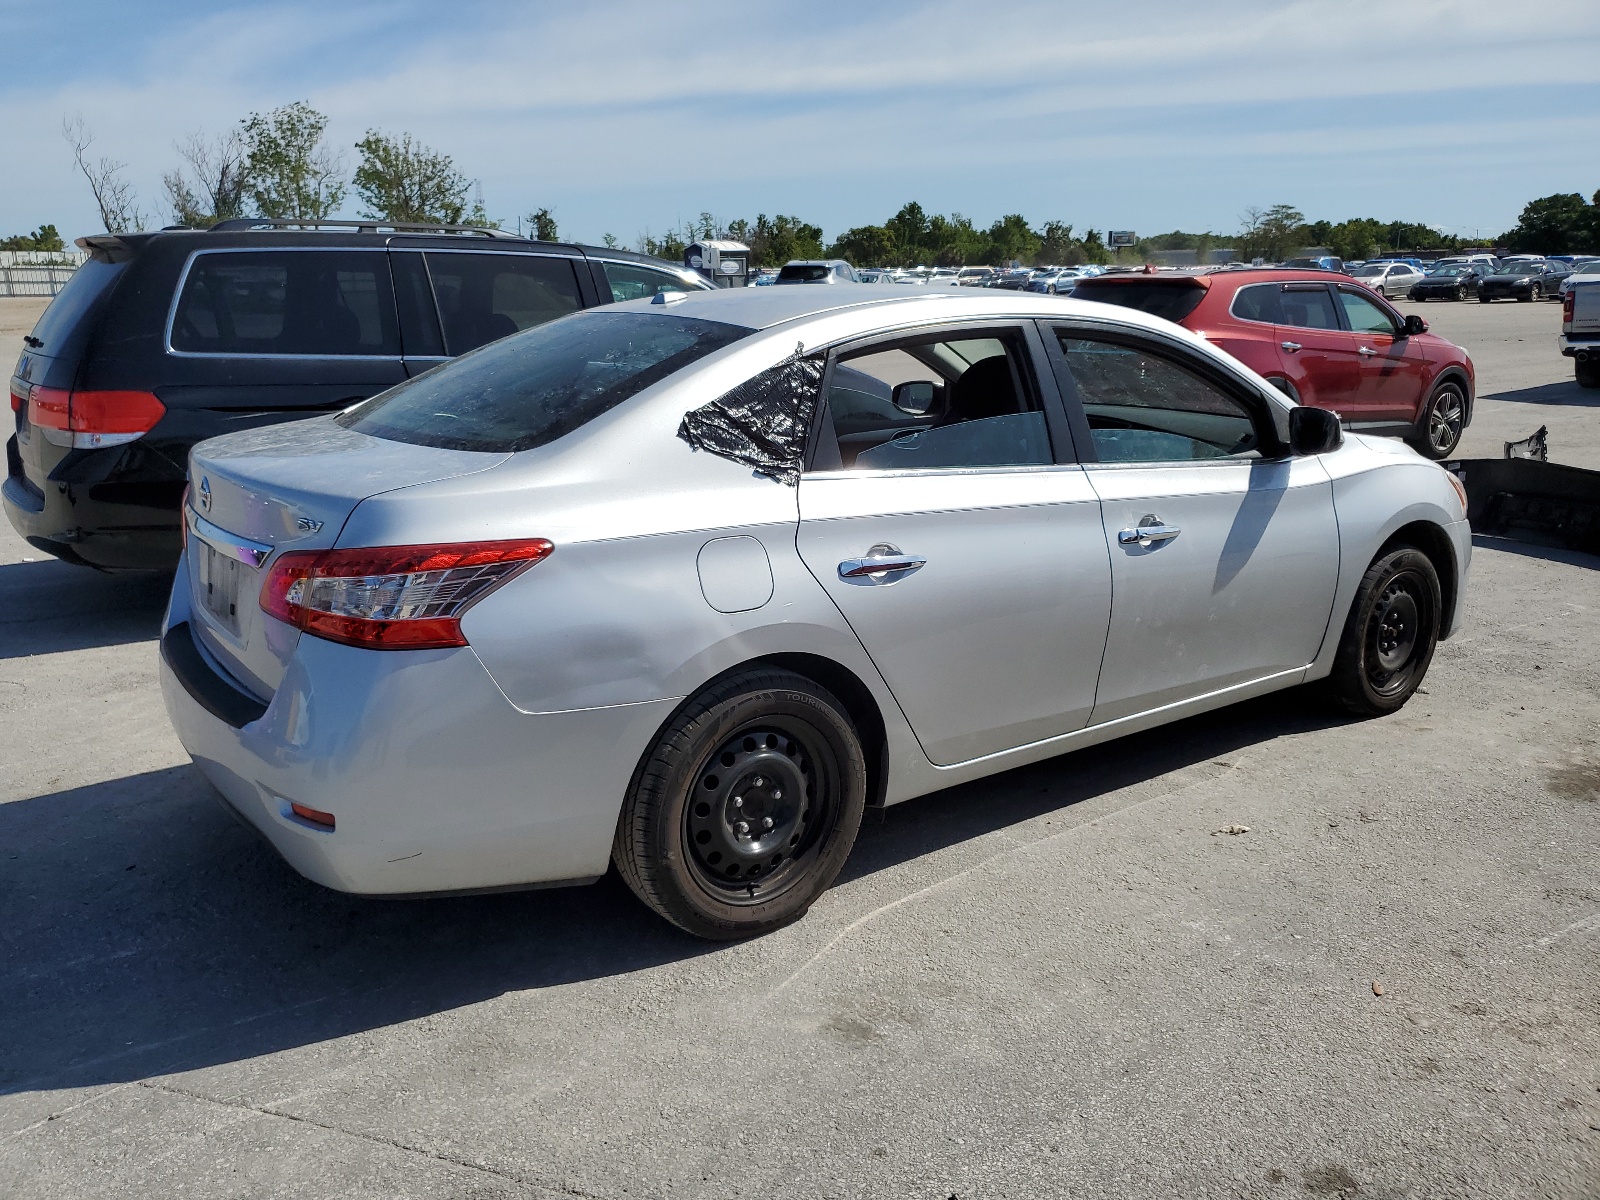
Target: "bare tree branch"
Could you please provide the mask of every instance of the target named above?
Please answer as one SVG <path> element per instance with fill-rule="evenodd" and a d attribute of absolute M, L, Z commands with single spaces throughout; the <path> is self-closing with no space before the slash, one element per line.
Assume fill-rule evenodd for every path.
<path fill-rule="evenodd" d="M 138 231 L 145 229 L 145 217 L 138 207 L 137 198 L 132 186 L 121 174 L 127 165 L 105 157 L 91 163 L 87 156 L 95 138 L 87 128 L 81 112 L 62 119 L 62 136 L 72 148 L 76 164 L 90 186 L 107 232 Z"/>

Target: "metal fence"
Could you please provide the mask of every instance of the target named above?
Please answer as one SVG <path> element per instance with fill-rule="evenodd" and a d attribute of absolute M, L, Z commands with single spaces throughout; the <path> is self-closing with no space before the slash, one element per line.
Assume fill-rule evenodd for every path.
<path fill-rule="evenodd" d="M 87 254 L 76 249 L 57 252 L 35 251 L 0 251 L 0 297 L 51 297 L 59 293 L 76 268 L 87 258 Z"/>

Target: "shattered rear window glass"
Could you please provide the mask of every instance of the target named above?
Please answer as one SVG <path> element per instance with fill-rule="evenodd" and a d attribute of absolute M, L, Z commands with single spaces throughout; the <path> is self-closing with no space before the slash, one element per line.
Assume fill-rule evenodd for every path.
<path fill-rule="evenodd" d="M 749 380 L 718 399 L 685 415 L 677 435 L 695 448 L 749 467 L 755 472 L 787 484 L 797 484 L 819 396 L 825 361 L 817 357 L 803 357 L 798 354 Z"/>
<path fill-rule="evenodd" d="M 746 327 L 684 317 L 639 313 L 589 312 L 554 320 L 501 339 L 406 382 L 344 413 L 336 420 L 348 429 L 395 441 L 464 451 L 516 452 L 544 445 L 566 435 L 682 368 L 753 333 Z"/>

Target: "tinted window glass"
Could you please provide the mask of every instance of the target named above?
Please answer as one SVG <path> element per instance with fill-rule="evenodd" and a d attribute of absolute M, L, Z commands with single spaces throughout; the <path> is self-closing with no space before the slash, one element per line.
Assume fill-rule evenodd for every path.
<path fill-rule="evenodd" d="M 173 323 L 171 345 L 178 351 L 248 355 L 399 355 L 399 346 L 386 253 L 318 250 L 199 254 L 192 260 Z"/>
<path fill-rule="evenodd" d="M 1280 304 L 1283 316 L 1282 323 L 1301 328 L 1339 330 L 1340 326 L 1332 300 L 1327 288 L 1320 286 L 1305 289 L 1285 288 L 1280 298 Z"/>
<path fill-rule="evenodd" d="M 634 264 L 608 262 L 603 264 L 613 303 L 652 296 L 662 291 L 689 291 L 698 290 L 696 285 L 686 282 L 681 278 L 663 271 Z"/>
<path fill-rule="evenodd" d="M 1137 348 L 1062 333 L 1058 339 L 1086 415 L 1098 458 L 1103 462 L 1187 461 L 1233 457 L 1259 457 L 1259 441 L 1249 411 L 1240 402 L 1197 375 L 1167 359 Z"/>
<path fill-rule="evenodd" d="M 1398 331 L 1391 318 L 1381 308 L 1366 297 L 1345 289 L 1340 289 L 1339 295 L 1352 331 L 1393 335 Z"/>
<path fill-rule="evenodd" d="M 1049 464 L 1053 459 L 1045 419 L 1036 398 L 1023 344 L 1016 335 L 919 341 L 844 357 L 835 367 L 828 394 L 832 437 L 819 452 L 817 469 L 893 470 Z"/>
<path fill-rule="evenodd" d="M 1090 279 L 1079 282 L 1073 292 L 1075 298 L 1115 304 L 1139 310 L 1179 323 L 1196 308 L 1205 294 L 1205 287 L 1192 281 L 1168 283 L 1144 282 L 1127 283 L 1111 280 Z"/>
<path fill-rule="evenodd" d="M 749 334 L 752 330 L 727 324 L 650 314 L 591 312 L 526 331 L 440 367 L 368 401 L 338 418 L 347 427 L 391 440 L 472 451 L 515 452 L 554 441 L 685 366 Z"/>
<path fill-rule="evenodd" d="M 89 313 L 99 299 L 107 293 L 126 267 L 126 261 L 113 263 L 91 258 L 74 271 L 60 293 L 55 296 L 33 328 L 32 335 L 44 344 L 39 349 L 41 354 L 51 356 L 59 354 L 75 325 Z"/>
<path fill-rule="evenodd" d="M 579 310 L 582 304 L 572 263 L 564 258 L 492 253 L 427 253 L 426 258 L 443 327 L 446 353 L 454 357 L 503 337 Z"/>
<path fill-rule="evenodd" d="M 821 280 L 827 278 L 830 269 L 826 265 L 785 265 L 779 272 L 778 277 L 781 282 L 798 281 L 805 282 Z"/>
<path fill-rule="evenodd" d="M 438 357 L 444 354 L 442 335 L 426 267 L 420 253 L 397 252 L 390 256 L 404 353 L 411 357 Z"/>
<path fill-rule="evenodd" d="M 1281 323 L 1283 319 L 1279 300 L 1281 288 L 1276 284 L 1255 284 L 1239 289 L 1232 306 L 1233 315 L 1241 319 L 1269 323 Z"/>

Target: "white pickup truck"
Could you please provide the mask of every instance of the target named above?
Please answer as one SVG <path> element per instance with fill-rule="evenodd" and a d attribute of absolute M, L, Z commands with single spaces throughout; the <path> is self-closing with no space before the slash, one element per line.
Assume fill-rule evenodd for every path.
<path fill-rule="evenodd" d="M 1600 277 L 1595 277 L 1593 282 L 1578 282 L 1575 277 L 1564 298 L 1562 330 L 1559 339 L 1560 353 L 1574 359 L 1576 381 L 1583 388 L 1600 388 Z"/>

